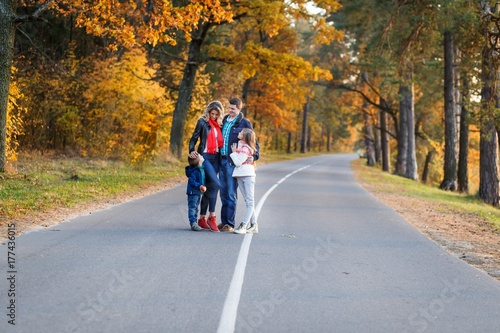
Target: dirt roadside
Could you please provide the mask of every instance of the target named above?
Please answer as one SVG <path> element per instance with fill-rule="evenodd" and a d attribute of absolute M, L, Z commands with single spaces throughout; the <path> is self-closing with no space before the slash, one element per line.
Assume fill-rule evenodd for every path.
<path fill-rule="evenodd" d="M 442 207 L 434 202 L 381 192 L 376 185 L 368 184 L 357 177 L 357 182 L 378 199 L 399 213 L 410 223 L 422 233 L 440 245 L 452 254 L 483 271 L 500 281 L 500 230 L 495 229 L 490 223 L 483 218 L 470 214 L 462 214 L 448 211 L 444 213 Z"/>

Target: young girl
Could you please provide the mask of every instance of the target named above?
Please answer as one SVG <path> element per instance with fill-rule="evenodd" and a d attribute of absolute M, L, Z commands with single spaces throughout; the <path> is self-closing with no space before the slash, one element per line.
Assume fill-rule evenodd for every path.
<path fill-rule="evenodd" d="M 247 207 L 245 215 L 242 222 L 240 224 L 233 232 L 237 234 L 254 233 L 258 233 L 258 226 L 256 222 L 254 205 L 254 191 L 256 174 L 255 171 L 255 166 L 253 162 L 249 163 L 247 162 L 251 156 L 256 152 L 256 141 L 254 131 L 248 128 L 244 128 L 238 135 L 238 144 L 233 144 L 231 148 L 232 152 L 230 156 L 235 166 L 233 177 L 237 179 L 238 186 L 244 198 Z"/>

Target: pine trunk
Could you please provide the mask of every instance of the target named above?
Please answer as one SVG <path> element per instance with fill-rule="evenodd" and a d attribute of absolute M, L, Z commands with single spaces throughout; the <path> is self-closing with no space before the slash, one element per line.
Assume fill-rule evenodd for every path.
<path fill-rule="evenodd" d="M 15 15 L 15 11 L 17 4 L 17 0 L 2 0 L 0 3 L 0 172 L 5 172 L 6 160 L 7 115 L 8 111 L 8 101 L 13 53 L 15 30 L 12 20 Z"/>
<path fill-rule="evenodd" d="M 365 128 L 365 146 L 367 161 L 367 166 L 375 166 L 375 151 L 374 147 L 373 128 L 372 122 L 369 113 L 369 104 L 366 102 L 364 102 L 362 107 L 363 109 L 362 113 L 363 113 Z"/>
<path fill-rule="evenodd" d="M 292 132 L 288 132 L 287 141 L 287 154 L 291 154 L 292 152 Z"/>
<path fill-rule="evenodd" d="M 401 85 L 399 89 L 400 102 L 399 119 L 399 125 L 397 149 L 398 149 L 396 167 L 396 173 L 400 176 L 405 176 L 407 169 L 408 140 L 408 113 L 407 111 L 408 107 L 406 102 L 408 93 L 408 87 Z"/>
<path fill-rule="evenodd" d="M 444 104 L 445 136 L 444 169 L 444 177 L 440 185 L 440 189 L 453 191 L 456 190 L 457 164 L 456 140 L 457 136 L 455 113 L 454 87 L 453 62 L 453 37 L 451 32 L 448 31 L 444 33 Z"/>
<path fill-rule="evenodd" d="M 468 83 L 464 76 L 463 83 L 463 92 L 462 97 L 460 123 L 459 154 L 457 177 L 458 185 L 458 191 L 462 193 L 468 193 L 468 153 L 469 131 L 469 112 L 467 108 L 466 103 L 469 98 Z"/>
<path fill-rule="evenodd" d="M 375 162 L 376 163 L 380 164 L 381 160 L 381 142 L 380 131 L 375 127 L 373 131 L 374 138 Z M 374 123 L 377 123 L 375 122 L 377 121 L 373 120 Z"/>
<path fill-rule="evenodd" d="M 498 139 L 494 121 L 495 116 L 493 111 L 498 106 L 496 102 L 498 96 L 495 96 L 495 90 L 497 71 L 496 55 L 497 51 L 488 42 L 492 36 L 496 36 L 496 22 L 489 24 L 493 27 L 488 27 L 488 22 L 483 20 L 483 24 L 487 23 L 483 27 L 483 31 L 485 42 L 482 52 L 482 58 L 481 79 L 482 83 L 481 98 L 481 109 L 480 114 L 481 118 L 480 139 L 480 174 L 479 197 L 486 203 L 496 206 L 499 204 L 498 154 Z M 482 17 L 487 17 L 490 10 L 488 1 L 481 1 L 480 3 L 483 10 Z"/>
<path fill-rule="evenodd" d="M 328 126 L 327 131 L 327 137 L 326 146 L 327 152 L 330 152 L 331 150 L 331 130 Z"/>
<path fill-rule="evenodd" d="M 498 139 L 496 130 L 493 121 L 489 121 L 481 126 L 480 149 L 480 174 L 479 197 L 485 202 L 498 207 L 499 201 L 499 189 L 498 166 Z"/>
<path fill-rule="evenodd" d="M 427 153 L 427 154 L 424 166 L 424 168 L 422 176 L 422 181 L 424 184 L 427 183 L 430 166 L 430 164 L 434 155 L 434 150 L 432 150 Z"/>
<path fill-rule="evenodd" d="M 408 97 L 407 107 L 408 117 L 408 150 L 406 166 L 406 172 L 405 177 L 414 180 L 418 180 L 417 161 L 417 144 L 415 140 L 415 99 L 412 97 L 414 96 L 413 83 L 408 87 L 410 93 Z"/>
<path fill-rule="evenodd" d="M 308 133 L 307 128 L 308 130 L 308 123 L 309 103 L 309 98 L 303 108 L 303 114 L 302 131 L 300 145 L 300 153 L 305 153 L 306 149 Z"/>
<path fill-rule="evenodd" d="M 242 96 L 243 108 L 241 111 L 246 118 L 248 116 L 247 111 L 247 106 L 246 108 L 249 92 L 250 94 L 250 87 L 252 82 L 252 78 L 248 78 L 250 79 L 246 79 L 243 85 L 242 92 Z"/>
<path fill-rule="evenodd" d="M 385 111 L 381 111 L 380 114 L 380 131 L 381 143 L 382 165 L 382 170 L 386 172 L 390 172 L 390 157 L 389 136 L 387 130 L 387 114 Z"/>

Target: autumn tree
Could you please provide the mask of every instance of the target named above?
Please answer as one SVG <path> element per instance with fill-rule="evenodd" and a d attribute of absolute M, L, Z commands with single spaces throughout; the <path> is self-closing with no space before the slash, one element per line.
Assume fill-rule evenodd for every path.
<path fill-rule="evenodd" d="M 460 93 L 457 97 L 457 102 L 460 107 L 459 138 L 459 150 L 457 170 L 457 181 L 458 191 L 468 193 L 469 191 L 469 163 L 471 158 L 473 160 L 476 152 L 471 150 L 472 135 L 469 128 L 478 126 L 478 119 L 476 115 L 480 114 L 480 104 L 477 100 L 481 90 L 482 81 L 477 79 L 481 77 L 482 50 L 481 49 L 483 43 L 479 42 L 482 38 L 481 20 L 477 8 L 477 3 L 473 2 L 463 2 L 460 13 L 454 16 L 456 23 L 454 33 L 455 37 L 457 58 L 456 71 L 459 74 L 456 80 Z"/>
<path fill-rule="evenodd" d="M 0 2 L 0 172 L 5 172 L 6 156 L 6 134 L 7 120 L 8 98 L 10 83 L 12 56 L 12 51 L 14 43 L 14 24 L 11 19 L 15 16 L 17 5 L 17 0 L 6 0 Z"/>
<path fill-rule="evenodd" d="M 461 191 L 465 190 L 464 186 L 467 182 L 468 125 L 469 120 L 467 108 L 470 103 L 466 100 L 471 97 L 467 91 L 467 84 L 461 84 L 468 81 L 467 76 L 475 75 L 473 71 L 463 68 L 467 64 L 466 59 L 476 58 L 479 53 L 477 46 L 470 47 L 477 43 L 478 31 L 477 12 L 470 2 L 460 1 L 458 2 L 444 2 L 437 11 L 438 21 L 437 27 L 443 37 L 444 93 L 444 173 L 440 188 L 447 190 L 456 190 L 458 185 Z M 478 67 L 473 63 L 469 62 L 470 68 Z"/>
<path fill-rule="evenodd" d="M 479 196 L 484 202 L 498 207 L 499 201 L 498 151 L 497 121 L 498 117 L 495 110 L 500 108 L 498 101 L 499 94 L 497 90 L 497 79 L 499 63 L 497 54 L 500 50 L 498 43 L 500 37 L 498 27 L 500 19 L 491 9 L 488 1 L 480 1 L 483 39 L 482 62 L 482 68 L 481 79 L 482 83 L 481 98 L 480 131 L 481 135 L 480 140 L 480 177 Z"/>
<path fill-rule="evenodd" d="M 29 12 L 28 14 L 18 15 L 17 11 L 19 3 L 19 0 L 2 0 L 0 3 L 0 172 L 5 172 L 6 156 L 7 120 L 8 104 L 13 55 L 15 32 L 16 25 L 25 21 L 37 19 L 55 0 L 50 0 L 42 2 L 37 6 L 35 10 Z"/>
<path fill-rule="evenodd" d="M 290 138 L 289 133 L 296 131 L 298 122 L 304 126 L 302 111 L 313 88 L 312 82 L 322 79 L 328 80 L 331 76 L 329 72 L 319 66 L 302 49 L 310 49 L 309 54 L 314 54 L 315 49 L 322 43 L 327 43 L 338 38 L 342 35 L 318 15 L 313 21 L 313 16 L 303 7 L 304 3 L 299 1 L 288 2 L 262 1 L 260 6 L 254 6 L 232 24 L 217 30 L 219 34 L 231 37 L 218 44 L 210 45 L 208 54 L 218 61 L 222 72 L 232 76 L 231 86 L 237 86 L 235 93 L 243 97 L 246 105 L 245 113 L 253 119 L 256 126 L 267 127 L 273 134 L 268 138 L 275 138 L 278 131 Z M 335 1 L 321 2 L 327 13 L 337 9 L 339 4 Z M 297 112 L 301 114 L 300 121 L 297 117 Z M 309 36 L 303 35 L 306 29 Z M 239 6 L 237 10 L 245 10 Z M 230 87 L 220 87 L 225 90 Z"/>
<path fill-rule="evenodd" d="M 90 3 L 83 1 L 62 1 L 56 2 L 51 0 L 34 3 L 30 1 L 22 1 L 23 8 L 37 8 L 21 15 L 17 13 L 18 0 L 6 0 L 0 2 L 0 100 L 0 171 L 4 171 L 5 165 L 5 150 L 7 103 L 10 81 L 10 75 L 14 40 L 15 24 L 25 21 L 37 19 L 41 13 L 50 8 L 57 13 L 73 17 L 77 26 L 85 28 L 88 33 L 106 38 L 108 46 L 115 49 L 120 45 L 127 47 L 138 45 L 155 45 L 159 42 L 176 43 L 175 36 L 181 31 L 189 41 L 192 32 L 201 23 L 211 20 L 219 22 L 231 18 L 230 5 L 211 1 L 198 1 L 194 2 L 150 1 L 146 4 L 140 1 L 118 2 L 107 0 L 100 0 Z"/>

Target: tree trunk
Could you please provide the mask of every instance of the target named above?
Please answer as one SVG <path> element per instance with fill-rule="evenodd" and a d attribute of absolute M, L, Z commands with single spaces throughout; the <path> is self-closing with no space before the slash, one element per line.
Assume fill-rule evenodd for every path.
<path fill-rule="evenodd" d="M 375 163 L 380 163 L 381 159 L 381 142 L 380 131 L 375 128 L 373 131 L 374 139 L 374 147 L 375 159 Z M 372 118 L 372 120 L 375 124 L 377 122 Z M 379 115 L 379 113 L 376 114 Z"/>
<path fill-rule="evenodd" d="M 246 79 L 243 85 L 242 92 L 242 97 L 243 107 L 241 111 L 246 118 L 247 116 L 247 107 L 246 107 L 250 89 L 251 81 L 252 83 L 252 78 L 248 78 L 250 79 Z"/>
<path fill-rule="evenodd" d="M 327 152 L 330 152 L 331 150 L 331 130 L 329 126 L 327 129 L 327 137 L 326 146 Z"/>
<path fill-rule="evenodd" d="M 307 128 L 308 130 L 308 123 L 309 103 L 309 98 L 308 98 L 306 103 L 303 108 L 303 116 L 302 131 L 300 145 L 300 153 L 304 153 L 306 152 L 306 148 L 308 133 Z"/>
<path fill-rule="evenodd" d="M 463 84 L 463 90 L 461 107 L 460 126 L 459 151 L 458 170 L 457 175 L 458 187 L 458 191 L 462 193 L 468 193 L 468 153 L 469 131 L 469 112 L 466 106 L 469 98 L 469 90 L 468 81 L 464 75 Z"/>
<path fill-rule="evenodd" d="M 400 122 L 398 136 L 398 153 L 396 169 L 397 174 L 413 180 L 418 180 L 416 153 L 414 105 L 413 68 L 411 61 L 407 60 L 405 66 L 400 74 L 402 81 L 399 88 Z"/>
<path fill-rule="evenodd" d="M 493 121 L 489 121 L 481 126 L 480 149 L 480 174 L 479 197 L 485 202 L 498 207 L 499 201 L 499 189 L 498 166 L 498 139 L 496 130 Z"/>
<path fill-rule="evenodd" d="M 8 100 L 11 74 L 14 43 L 15 29 L 13 22 L 18 1 L 16 0 L 2 0 L 0 3 L 0 172 L 5 172 L 6 162 L 6 133 L 8 105 Z"/>
<path fill-rule="evenodd" d="M 311 128 L 312 127 L 308 126 L 307 131 L 306 149 L 306 151 L 311 151 L 312 149 L 312 143 L 311 145 L 312 139 L 312 133 Z M 309 111 L 308 112 L 309 114 Z"/>
<path fill-rule="evenodd" d="M 486 203 L 496 206 L 499 204 L 498 154 L 498 140 L 494 121 L 495 117 L 492 111 L 493 107 L 498 107 L 496 100 L 498 96 L 495 96 L 495 90 L 497 71 L 496 55 L 497 51 L 489 43 L 491 37 L 497 35 L 496 22 L 490 25 L 494 27 L 488 27 L 488 22 L 483 21 L 483 25 L 484 44 L 482 54 L 481 80 L 482 84 L 481 95 L 481 109 L 480 114 L 481 120 L 480 127 L 480 174 L 479 197 Z M 482 17 L 489 17 L 489 2 L 481 0 L 480 4 L 483 10 Z"/>
<path fill-rule="evenodd" d="M 444 164 L 444 177 L 440 185 L 440 189 L 456 191 L 457 163 L 456 141 L 457 137 L 454 93 L 453 56 L 453 36 L 451 32 L 447 31 L 444 34 L 444 103 L 445 139 Z"/>
<path fill-rule="evenodd" d="M 292 150 L 292 132 L 290 131 L 288 132 L 287 147 L 287 154 L 291 154 Z"/>
<path fill-rule="evenodd" d="M 413 82 L 408 88 L 409 90 L 409 95 L 405 98 L 406 102 L 404 103 L 408 113 L 407 122 L 408 130 L 407 128 L 408 134 L 407 138 L 408 140 L 408 146 L 406 169 L 407 167 L 405 177 L 414 180 L 418 180 L 418 175 L 416 153 L 415 121 L 414 98 L 414 91 Z"/>
<path fill-rule="evenodd" d="M 408 108 L 410 107 L 407 102 L 408 96 L 409 94 L 407 86 L 401 85 L 399 89 L 400 103 L 399 117 L 400 119 L 397 148 L 398 148 L 396 167 L 396 173 L 400 176 L 405 176 L 407 171 L 407 165 L 408 143 Z"/>
<path fill-rule="evenodd" d="M 369 104 L 365 101 L 362 106 L 363 112 L 362 110 L 364 120 L 365 130 L 364 138 L 365 143 L 365 147 L 367 158 L 367 166 L 375 166 L 375 153 L 374 146 L 373 129 L 373 125 L 369 113 Z"/>
<path fill-rule="evenodd" d="M 429 168 L 430 162 L 431 162 L 435 152 L 433 151 L 435 150 L 430 150 L 432 151 L 429 151 L 426 157 L 424 168 L 422 176 L 422 182 L 425 183 L 426 183 L 428 178 Z"/>
<path fill-rule="evenodd" d="M 382 170 L 386 172 L 390 172 L 390 153 L 389 140 L 389 136 L 387 132 L 387 114 L 385 111 L 381 111 L 380 114 L 380 131 L 381 143 L 382 165 Z"/>
<path fill-rule="evenodd" d="M 206 37 L 208 30 L 210 27 L 210 23 L 206 22 L 202 23 L 199 23 L 198 27 L 192 34 L 192 39 L 189 45 L 188 60 L 185 67 L 183 77 L 180 84 L 178 97 L 174 111 L 170 136 L 170 150 L 175 157 L 180 158 L 182 154 L 183 146 L 183 142 L 184 128 L 187 117 L 187 113 L 190 107 L 192 99 L 192 94 L 196 76 L 200 61 L 201 47 Z"/>

